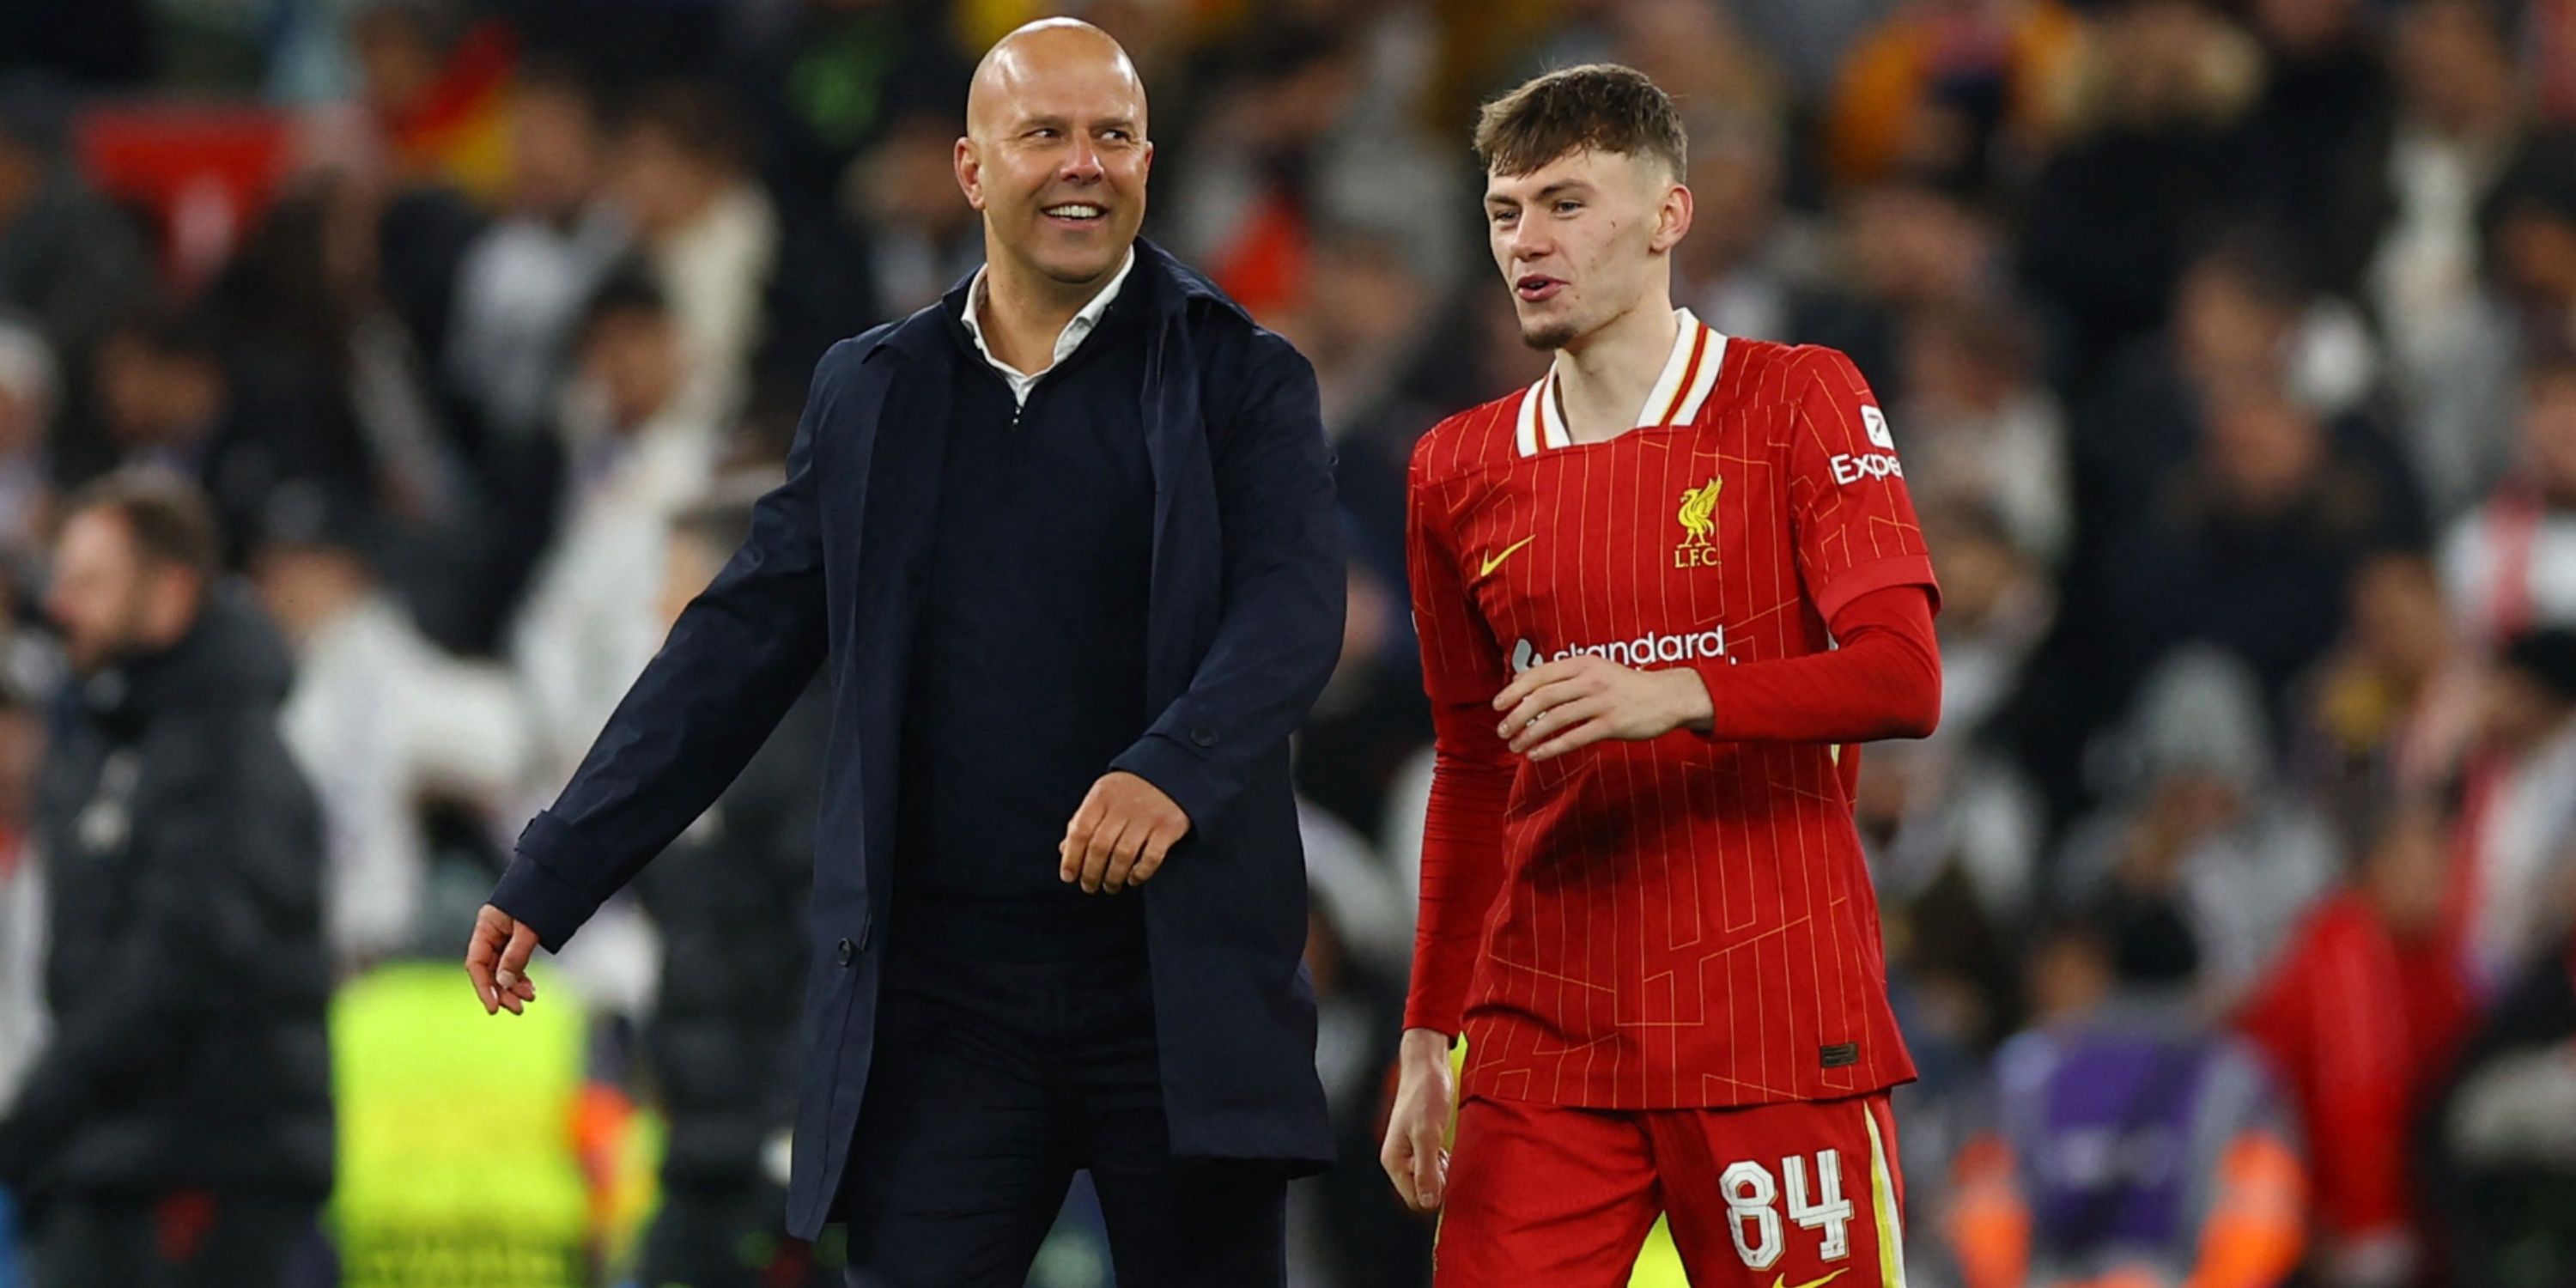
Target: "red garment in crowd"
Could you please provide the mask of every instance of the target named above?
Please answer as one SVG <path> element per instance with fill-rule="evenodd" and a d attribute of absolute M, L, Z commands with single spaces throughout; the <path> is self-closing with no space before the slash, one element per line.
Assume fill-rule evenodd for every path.
<path fill-rule="evenodd" d="M 2408 1148 L 2419 1113 L 2474 1017 L 2474 1003 L 2454 952 L 2437 937 L 2402 940 L 2361 892 L 2347 890 L 2315 911 L 2237 1020 L 2241 1031 L 2271 1058 L 2302 1119 L 2310 1154 L 2317 1222 L 2330 1237 L 2347 1240 L 2411 1229 L 2415 1211 Z"/>

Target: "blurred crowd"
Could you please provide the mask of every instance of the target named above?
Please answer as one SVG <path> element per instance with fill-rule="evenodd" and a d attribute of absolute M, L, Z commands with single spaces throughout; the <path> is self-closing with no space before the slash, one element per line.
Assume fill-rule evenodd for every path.
<path fill-rule="evenodd" d="M 1933 739 L 1866 750 L 1856 808 L 1884 905 L 1894 991 L 1925 1078 L 1899 1097 L 1916 1284 L 2547 1288 L 2576 1282 L 2576 0 L 779 0 L 87 0 L 0 7 L 0 1101 L 99 1000 L 65 983 L 67 869 L 41 820 L 42 783 L 103 709 L 61 613 L 78 489 L 146 467 L 193 481 L 212 505 L 223 604 L 292 651 L 277 724 L 313 799 L 337 1137 L 331 1238 L 342 1283 L 796 1283 L 834 1255 L 773 1239 L 812 787 L 824 733 L 801 707 L 734 791 L 544 976 L 552 992 L 519 1028 L 481 1024 L 451 963 L 517 829 L 559 786 L 779 467 L 814 361 L 832 341 L 936 301 L 980 262 L 981 236 L 948 171 L 973 58 L 1017 22 L 1061 9 L 1108 27 L 1143 71 L 1159 158 L 1147 234 L 1207 272 L 1316 365 L 1353 549 L 1344 660 L 1299 742 L 1325 1079 L 1348 1161 L 1292 1199 L 1297 1282 L 1329 1288 L 1422 1285 L 1431 1228 L 1401 1212 L 1372 1161 L 1403 995 L 1430 736 L 1401 586 L 1405 457 L 1430 423 L 1538 375 L 1481 249 L 1468 128 L 1479 100 L 1541 68 L 1606 58 L 1655 76 L 1686 112 L 1697 223 L 1676 254 L 1677 297 L 1722 332 L 1844 348 L 1888 407 L 1943 586 L 1944 720 Z M 1078 1195 L 1038 1277 L 1071 1288 L 1105 1274 Z M 513 1220 L 509 1246 L 454 1231 Z"/>

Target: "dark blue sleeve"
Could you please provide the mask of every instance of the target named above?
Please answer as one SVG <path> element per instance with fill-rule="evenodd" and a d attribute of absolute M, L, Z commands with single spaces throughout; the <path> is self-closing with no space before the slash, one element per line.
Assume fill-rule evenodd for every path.
<path fill-rule="evenodd" d="M 1241 396 L 1226 423 L 1211 426 L 1211 447 L 1221 526 L 1223 607 L 1215 635 L 1189 687 L 1111 767 L 1143 777 L 1171 797 L 1200 828 L 1222 813 L 1263 756 L 1285 743 L 1320 693 L 1339 656 L 1347 593 L 1330 460 L 1312 366 L 1282 339 L 1260 332 L 1248 353 Z"/>
<path fill-rule="evenodd" d="M 528 824 L 490 902 L 536 929 L 545 947 L 555 951 L 610 897 L 708 807 L 741 770 L 812 678 L 826 651 L 825 591 L 814 457 L 816 436 L 831 424 L 835 403 L 857 369 L 865 340 L 840 343 L 821 360 L 788 458 L 785 480 L 756 503 L 750 535 L 721 572 L 679 617 L 659 652 L 630 689 L 558 799 Z"/>

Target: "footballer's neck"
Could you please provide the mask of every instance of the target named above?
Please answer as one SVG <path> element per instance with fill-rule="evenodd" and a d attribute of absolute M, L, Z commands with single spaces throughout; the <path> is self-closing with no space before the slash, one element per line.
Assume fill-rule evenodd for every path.
<path fill-rule="evenodd" d="M 1555 365 L 1561 408 L 1568 434 L 1577 443 L 1605 442 L 1637 425 L 1642 407 L 1668 362 L 1679 327 L 1668 288 L 1646 292 L 1633 306 L 1559 350 Z"/>

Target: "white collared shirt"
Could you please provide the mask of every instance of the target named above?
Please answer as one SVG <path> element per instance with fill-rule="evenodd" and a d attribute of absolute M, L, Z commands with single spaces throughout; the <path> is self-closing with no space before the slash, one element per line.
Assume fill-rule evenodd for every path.
<path fill-rule="evenodd" d="M 962 318 L 981 356 L 1007 380 L 1017 404 L 1024 407 L 1031 390 L 1042 377 L 1072 354 L 1095 328 L 1120 291 L 1136 259 L 1132 246 L 1121 266 L 1104 287 L 1078 311 L 1057 336 L 1049 366 L 1034 373 L 1023 373 L 997 357 L 987 344 L 979 316 L 986 289 L 986 268 L 979 268 L 971 283 Z"/>

